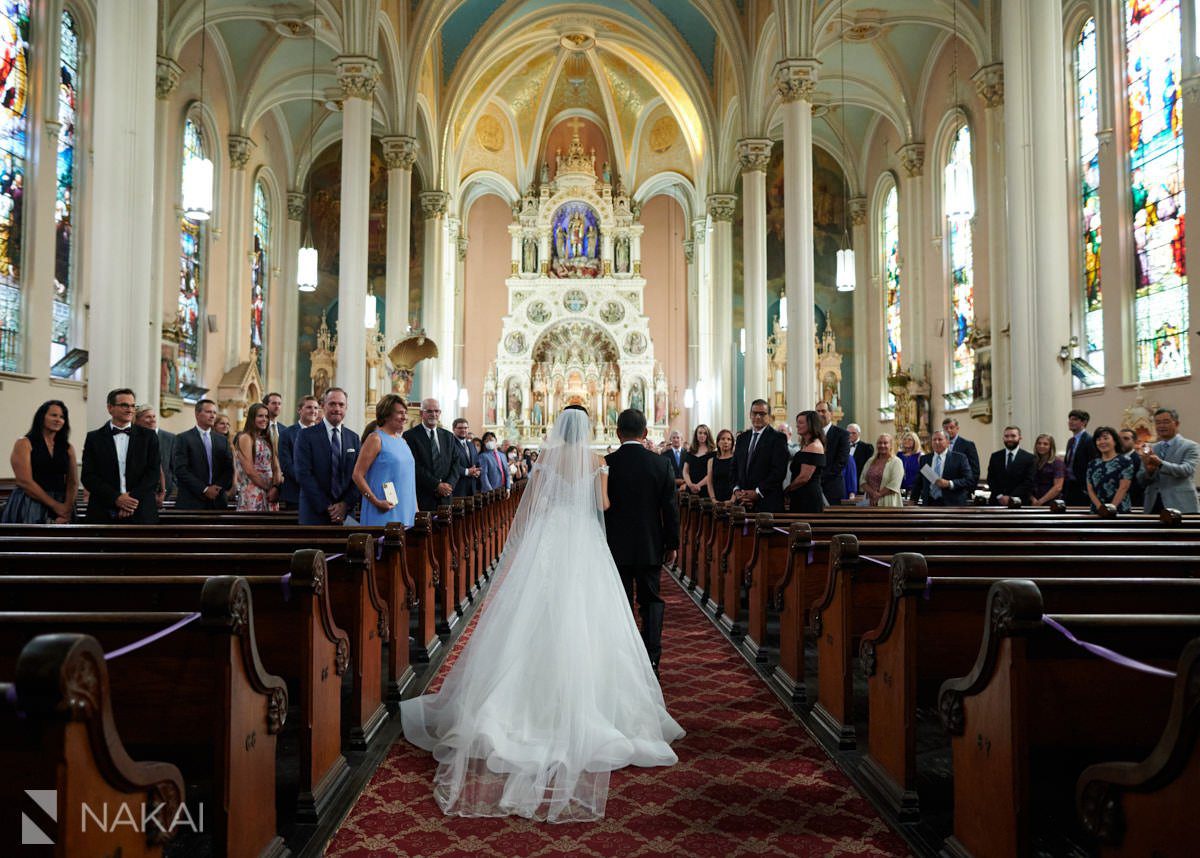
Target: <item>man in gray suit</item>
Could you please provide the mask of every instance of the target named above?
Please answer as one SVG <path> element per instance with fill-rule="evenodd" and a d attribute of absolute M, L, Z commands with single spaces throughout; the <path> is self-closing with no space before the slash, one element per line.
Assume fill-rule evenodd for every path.
<path fill-rule="evenodd" d="M 1155 428 L 1159 439 L 1152 447 L 1144 448 L 1141 457 L 1143 467 L 1137 474 L 1137 480 L 1145 486 L 1145 512 L 1156 513 L 1166 508 L 1176 509 L 1182 513 L 1200 513 L 1195 484 L 1195 476 L 1200 460 L 1200 445 L 1179 435 L 1179 415 L 1174 409 L 1160 408 L 1154 414 Z"/>

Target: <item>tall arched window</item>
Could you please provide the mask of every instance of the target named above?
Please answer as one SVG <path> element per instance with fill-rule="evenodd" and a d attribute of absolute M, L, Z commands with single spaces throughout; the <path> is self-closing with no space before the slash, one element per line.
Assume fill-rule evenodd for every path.
<path fill-rule="evenodd" d="M 267 266 L 267 249 L 269 245 L 270 225 L 270 217 L 266 189 L 263 180 L 259 179 L 255 184 L 253 199 L 253 216 L 251 274 L 250 341 L 251 347 L 257 350 L 257 365 L 260 375 L 265 372 L 265 356 L 264 323 L 266 300 L 268 271 Z"/>
<path fill-rule="evenodd" d="M 1129 0 L 1125 3 L 1127 92 L 1129 118 L 1130 185 L 1132 197 L 1135 262 L 1135 363 L 1139 382 L 1178 377 L 1189 373 L 1188 332 L 1189 316 L 1186 268 L 1183 128 L 1180 85 L 1182 20 L 1179 0 Z"/>
<path fill-rule="evenodd" d="M 70 346 L 73 295 L 72 286 L 74 269 L 75 193 L 75 156 L 78 101 L 79 97 L 79 42 L 75 20 L 69 11 L 64 10 L 60 22 L 60 43 L 58 87 L 58 121 L 60 125 L 57 150 L 55 218 L 56 228 L 53 319 L 50 360 L 54 363 L 66 353 Z"/>
<path fill-rule="evenodd" d="M 1083 272 L 1084 344 L 1084 358 L 1100 375 L 1092 385 L 1076 380 L 1082 386 L 1093 386 L 1103 383 L 1104 361 L 1104 342 L 1101 279 L 1101 218 L 1099 192 L 1099 114 L 1096 21 L 1090 17 L 1082 27 L 1075 46 L 1076 99 L 1077 114 L 1076 120 L 1079 166 Z"/>
<path fill-rule="evenodd" d="M 897 373 L 902 365 L 902 346 L 898 214 L 898 192 L 893 185 L 885 196 L 881 214 L 881 245 L 883 254 L 884 316 L 885 338 L 887 346 L 887 361 L 886 368 L 889 375 Z M 884 406 L 891 407 L 894 403 L 894 398 L 887 384 L 884 384 Z"/>
<path fill-rule="evenodd" d="M 952 347 L 950 377 L 951 404 L 966 404 L 972 388 L 974 365 L 974 355 L 969 338 L 975 319 L 973 300 L 973 253 L 972 220 L 975 210 L 970 128 L 963 123 L 953 138 L 944 172 L 944 194 L 951 279 L 950 290 Z"/>
<path fill-rule="evenodd" d="M 27 114 L 30 28 L 28 5 L 24 0 L 11 0 L 0 7 L 0 143 L 0 371 L 19 371 L 22 367 L 21 341 L 22 321 L 22 291 L 21 286 L 23 205 L 27 148 Z"/>
<path fill-rule="evenodd" d="M 203 252 L 205 225 L 180 217 L 181 254 L 180 259 L 180 279 L 178 297 L 178 324 L 181 333 L 177 360 L 179 384 L 199 385 L 200 373 L 199 359 L 200 343 L 201 293 L 203 278 Z M 203 133 L 198 123 L 189 118 L 184 125 L 182 161 L 184 175 L 187 171 L 187 165 L 191 160 L 205 157 L 206 147 Z"/>

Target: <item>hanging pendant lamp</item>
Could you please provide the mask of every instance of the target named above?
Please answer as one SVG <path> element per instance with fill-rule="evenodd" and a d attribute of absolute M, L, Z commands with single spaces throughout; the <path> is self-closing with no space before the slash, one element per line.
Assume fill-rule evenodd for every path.
<path fill-rule="evenodd" d="M 309 229 L 302 245 L 298 251 L 297 262 L 297 286 L 299 291 L 309 293 L 316 291 L 318 283 L 318 252 L 313 244 L 311 236 L 311 212 L 305 201 Z M 314 0 L 311 23 L 312 37 L 310 95 L 310 112 L 307 148 L 311 156 L 315 99 L 316 49 L 317 6 Z"/>
<path fill-rule="evenodd" d="M 849 199 L 848 174 L 843 166 L 843 202 L 842 209 L 843 233 L 840 247 L 836 255 L 836 273 L 835 284 L 838 292 L 853 292 L 856 287 L 856 278 L 854 252 L 850 245 L 846 217 Z M 842 128 L 841 141 L 843 152 L 843 165 L 849 164 L 846 148 L 846 109 L 845 78 L 846 67 L 844 54 L 845 38 L 844 0 L 841 0 L 839 11 L 839 33 L 841 92 L 841 116 Z"/>
<path fill-rule="evenodd" d="M 209 220 L 213 211 L 213 191 L 214 173 L 213 162 L 206 156 L 187 160 L 183 168 L 182 201 L 185 218 L 196 223 Z M 202 13 L 199 106 L 203 109 L 204 101 L 204 86 L 207 31 L 207 0 L 205 0 Z"/>

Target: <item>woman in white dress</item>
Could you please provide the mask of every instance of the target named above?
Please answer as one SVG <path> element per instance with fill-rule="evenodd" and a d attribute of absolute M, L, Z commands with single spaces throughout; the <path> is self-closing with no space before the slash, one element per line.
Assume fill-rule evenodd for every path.
<path fill-rule="evenodd" d="M 669 766 L 678 761 L 669 744 L 685 734 L 668 713 L 606 542 L 603 511 L 607 506 L 607 467 L 589 447 L 592 435 L 587 412 L 573 407 L 558 418 L 525 490 L 476 629 L 447 676 L 440 692 L 402 702 L 401 713 L 405 738 L 433 754 L 439 763 L 434 780 L 435 799 L 446 814 L 466 816 L 521 816 L 551 823 L 600 819 L 604 814 L 610 772 L 625 766 Z"/>

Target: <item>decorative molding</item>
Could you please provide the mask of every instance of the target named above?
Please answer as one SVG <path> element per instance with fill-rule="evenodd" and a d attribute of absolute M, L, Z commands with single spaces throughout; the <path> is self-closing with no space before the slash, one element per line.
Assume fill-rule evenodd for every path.
<path fill-rule="evenodd" d="M 848 201 L 848 210 L 851 224 L 856 227 L 865 226 L 867 222 L 868 208 L 868 202 L 865 196 L 851 197 Z"/>
<path fill-rule="evenodd" d="M 818 68 L 821 62 L 815 58 L 797 59 L 784 59 L 775 65 L 773 74 L 777 91 L 785 104 L 803 100 L 810 101 L 818 79 Z"/>
<path fill-rule="evenodd" d="M 1110 127 L 1099 131 L 1096 134 L 1099 145 L 1102 150 L 1107 151 L 1113 142 L 1114 132 Z"/>
<path fill-rule="evenodd" d="M 48 140 L 56 144 L 59 140 L 63 127 L 63 123 L 55 119 L 46 119 L 44 125 Z"/>
<path fill-rule="evenodd" d="M 381 138 L 385 166 L 389 169 L 402 169 L 411 170 L 415 162 L 418 148 L 417 140 L 410 136 L 401 135 Z"/>
<path fill-rule="evenodd" d="M 738 199 L 737 194 L 711 194 L 706 199 L 709 216 L 716 222 L 732 222 L 735 217 Z"/>
<path fill-rule="evenodd" d="M 686 263 L 690 265 L 694 264 L 695 258 L 695 241 L 691 239 L 686 239 L 682 242 Z"/>
<path fill-rule="evenodd" d="M 307 203 L 307 195 L 300 191 L 289 191 L 287 194 L 287 213 L 289 219 L 298 221 L 303 219 Z"/>
<path fill-rule="evenodd" d="M 372 99 L 379 79 L 379 68 L 375 58 L 361 55 L 348 55 L 335 58 L 338 81 L 344 98 Z"/>
<path fill-rule="evenodd" d="M 901 165 L 907 177 L 916 178 L 922 175 L 925 158 L 925 147 L 924 143 L 915 142 L 903 145 L 898 151 Z"/>
<path fill-rule="evenodd" d="M 1181 82 L 1181 86 L 1186 101 L 1190 104 L 1195 104 L 1200 103 L 1200 74 L 1193 74 L 1183 78 Z"/>
<path fill-rule="evenodd" d="M 770 160 L 773 141 L 766 138 L 748 138 L 737 141 L 737 154 L 743 172 L 766 172 Z"/>
<path fill-rule="evenodd" d="M 980 68 L 971 78 L 977 93 L 983 100 L 987 108 L 994 108 L 1004 105 L 1004 75 L 1002 63 L 994 63 Z"/>
<path fill-rule="evenodd" d="M 182 67 L 171 58 L 159 54 L 156 59 L 156 96 L 160 99 L 166 99 L 173 93 L 177 86 L 183 71 Z"/>
<path fill-rule="evenodd" d="M 456 239 L 456 244 L 457 258 L 459 262 L 464 262 L 467 256 L 469 241 L 468 237 L 464 235 L 459 235 Z"/>
<path fill-rule="evenodd" d="M 447 192 L 439 190 L 420 191 L 419 199 L 424 219 L 434 219 L 442 217 L 447 211 L 449 196 Z"/>
<path fill-rule="evenodd" d="M 246 136 L 238 135 L 230 135 L 228 139 L 228 148 L 231 165 L 234 169 L 243 169 L 247 164 L 256 145 L 252 139 Z"/>

